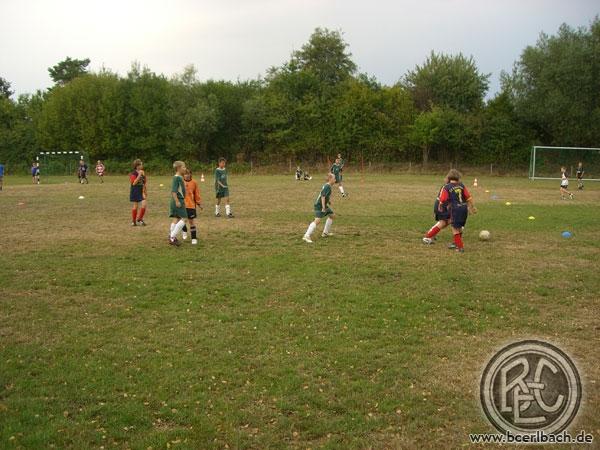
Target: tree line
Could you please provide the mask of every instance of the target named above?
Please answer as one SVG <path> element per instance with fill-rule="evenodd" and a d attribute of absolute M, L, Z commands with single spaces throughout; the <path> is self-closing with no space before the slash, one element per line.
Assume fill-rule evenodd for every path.
<path fill-rule="evenodd" d="M 306 43 L 281 66 L 270 68 L 262 79 L 243 81 L 199 81 L 195 67 L 187 66 L 181 74 L 168 78 L 134 62 L 125 77 L 108 70 L 89 72 L 90 59 L 67 59 L 48 69 L 55 86 L 13 99 L 10 82 L 0 77 L 0 161 L 13 168 L 27 166 L 39 151 L 82 151 L 93 160 L 129 161 L 137 157 L 167 166 L 174 158 L 206 163 L 223 156 L 233 161 L 267 164 L 289 161 L 309 163 L 324 161 L 332 154 L 343 153 L 349 161 L 442 163 L 477 165 L 490 164 L 516 168 L 526 167 L 530 145 L 597 146 L 600 141 L 600 21 L 597 17 L 588 27 L 573 28 L 563 24 L 555 35 L 541 34 L 536 44 L 525 48 L 511 71 L 501 73 L 501 91 L 486 102 L 490 76 L 481 72 L 472 57 L 431 52 L 423 63 L 402 76 L 395 85 L 386 86 L 367 74 L 359 72 L 341 32 L 317 28 Z"/>

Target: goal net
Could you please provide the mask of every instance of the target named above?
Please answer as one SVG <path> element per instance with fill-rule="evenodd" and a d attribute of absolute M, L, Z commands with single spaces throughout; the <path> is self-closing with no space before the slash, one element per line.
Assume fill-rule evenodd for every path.
<path fill-rule="evenodd" d="M 561 179 L 561 167 L 566 167 L 569 177 L 575 177 L 579 162 L 583 163 L 584 179 L 588 181 L 600 181 L 600 148 L 566 147 L 538 146 L 533 146 L 531 152 L 529 171 L 529 178 L 533 180 L 538 179 Z"/>
<path fill-rule="evenodd" d="M 44 175 L 49 175 L 66 176 L 76 174 L 79 161 L 84 159 L 84 155 L 83 152 L 75 151 L 47 151 L 43 152 L 40 152 L 36 159 L 40 164 L 41 173 Z"/>

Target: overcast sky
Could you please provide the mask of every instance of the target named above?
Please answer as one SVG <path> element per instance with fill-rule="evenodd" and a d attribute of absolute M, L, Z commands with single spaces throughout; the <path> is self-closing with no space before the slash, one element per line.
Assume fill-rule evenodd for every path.
<path fill-rule="evenodd" d="M 498 89 L 498 78 L 501 70 L 509 70 L 526 45 L 534 44 L 541 30 L 552 35 L 563 21 L 572 26 L 587 26 L 600 10 L 599 0 L 258 0 L 0 0 L 0 77 L 6 78 L 19 95 L 52 85 L 46 69 L 68 56 L 91 59 L 92 71 L 104 66 L 124 75 L 134 60 L 157 72 L 170 76 L 189 64 L 196 65 L 201 79 L 248 79 L 263 75 L 268 67 L 279 65 L 289 58 L 290 53 L 304 44 L 313 30 L 319 26 L 342 30 L 360 70 L 374 76 L 383 83 L 393 84 L 407 71 L 423 61 L 431 50 L 472 55 L 483 72 L 492 74 L 490 96 Z"/>

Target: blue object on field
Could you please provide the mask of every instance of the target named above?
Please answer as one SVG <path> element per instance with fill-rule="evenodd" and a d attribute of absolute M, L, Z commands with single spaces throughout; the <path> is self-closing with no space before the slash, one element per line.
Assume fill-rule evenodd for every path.
<path fill-rule="evenodd" d="M 0 177 L 3 177 L 4 175 L 4 165 L 2 164 L 0 164 Z"/>
<path fill-rule="evenodd" d="M 564 238 L 568 238 L 572 237 L 572 233 L 568 231 L 563 231 L 562 233 L 562 237 Z"/>

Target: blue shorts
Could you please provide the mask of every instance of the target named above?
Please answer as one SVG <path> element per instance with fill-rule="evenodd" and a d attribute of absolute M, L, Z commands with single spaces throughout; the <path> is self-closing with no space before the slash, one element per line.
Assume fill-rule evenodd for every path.
<path fill-rule="evenodd" d="M 438 208 L 439 206 L 439 200 L 434 201 L 434 214 L 435 220 L 439 221 L 443 220 L 446 221 L 450 219 L 450 213 L 447 208 L 445 208 L 441 211 L 440 212 Z"/>
<path fill-rule="evenodd" d="M 468 215 L 468 208 L 465 204 L 465 206 L 460 206 L 452 208 L 451 213 L 452 227 L 458 229 L 459 229 L 465 226 L 467 221 Z"/>

